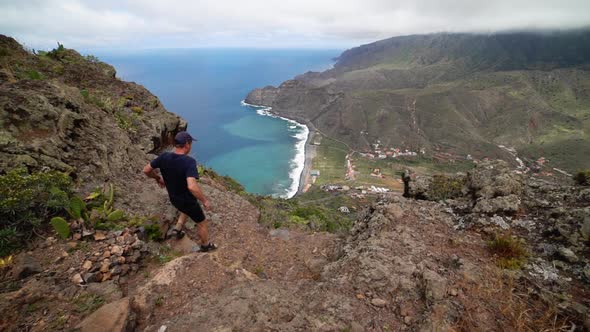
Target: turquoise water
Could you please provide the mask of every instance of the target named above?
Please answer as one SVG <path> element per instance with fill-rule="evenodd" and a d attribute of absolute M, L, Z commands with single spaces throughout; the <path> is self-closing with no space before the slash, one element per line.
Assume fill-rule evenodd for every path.
<path fill-rule="evenodd" d="M 240 103 L 251 89 L 268 85 L 277 85 L 284 81 L 309 70 L 320 71 L 330 67 L 340 50 L 271 50 L 237 49 L 181 49 L 177 50 L 157 50 L 96 54 L 101 60 L 114 65 L 120 78 L 141 84 L 158 96 L 168 110 L 181 116 L 189 122 L 189 132 L 199 140 L 194 145 L 192 154 L 200 163 L 212 168 L 220 174 L 231 176 L 243 184 L 248 192 L 266 195 L 291 196 L 296 188 L 304 159 L 302 153 L 302 142 L 306 133 L 306 128 L 282 119 L 268 116 L 259 108 L 244 105 Z"/>

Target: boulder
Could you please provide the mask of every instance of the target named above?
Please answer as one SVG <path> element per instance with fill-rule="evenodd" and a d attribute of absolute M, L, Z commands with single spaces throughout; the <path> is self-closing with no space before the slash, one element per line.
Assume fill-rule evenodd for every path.
<path fill-rule="evenodd" d="M 16 261 L 14 266 L 12 270 L 12 276 L 17 280 L 23 279 L 29 276 L 42 272 L 43 270 L 41 266 L 32 256 L 28 255 L 21 255 Z"/>
<path fill-rule="evenodd" d="M 111 249 L 110 251 L 112 255 L 119 255 L 119 256 L 123 254 L 123 249 L 122 247 L 118 245 L 114 245 Z"/>
<path fill-rule="evenodd" d="M 404 196 L 418 199 L 422 199 L 435 201 L 459 198 L 465 196 L 467 191 L 465 186 L 466 178 L 464 174 L 446 175 L 441 174 L 432 176 L 416 176 L 406 171 L 403 175 L 402 178 L 404 182 Z"/>
<path fill-rule="evenodd" d="M 571 249 L 565 247 L 561 247 L 558 249 L 558 253 L 560 257 L 568 262 L 573 263 L 574 263 L 578 262 L 579 258 L 576 255 Z"/>
<path fill-rule="evenodd" d="M 387 306 L 388 302 L 385 300 L 379 298 L 375 298 L 371 300 L 371 303 L 373 306 L 381 308 Z"/>
<path fill-rule="evenodd" d="M 427 299 L 436 301 L 441 300 L 444 298 L 447 292 L 447 283 L 445 279 L 435 272 L 430 270 L 425 270 L 422 274 L 424 285 L 425 295 Z"/>
<path fill-rule="evenodd" d="M 84 282 L 89 283 L 97 282 L 101 282 L 102 280 L 102 274 L 99 272 L 95 272 L 91 273 L 85 273 L 83 276 Z"/>
<path fill-rule="evenodd" d="M 80 273 L 78 273 L 71 277 L 71 281 L 76 284 L 80 284 L 84 283 L 84 281 Z"/>
<path fill-rule="evenodd" d="M 107 331 L 116 332 L 127 331 L 130 326 L 133 325 L 131 321 L 131 314 L 129 298 L 124 298 L 115 302 L 109 303 L 104 305 L 81 322 L 76 328 L 82 332 L 98 332 Z"/>
<path fill-rule="evenodd" d="M 521 202 L 519 196 L 512 194 L 505 196 L 501 196 L 493 198 L 482 198 L 477 201 L 472 211 L 476 213 L 495 214 L 500 213 L 513 214 L 517 212 L 520 208 Z"/>
<path fill-rule="evenodd" d="M 112 302 L 115 301 L 120 300 L 123 296 L 122 292 L 118 285 L 117 285 L 112 281 L 106 281 L 100 284 L 96 283 L 90 284 L 86 287 L 86 291 L 92 294 L 98 295 L 104 299 L 108 302 Z"/>
<path fill-rule="evenodd" d="M 500 196 L 517 195 L 521 195 L 524 188 L 524 182 L 522 176 L 512 171 L 507 162 L 501 160 L 485 161 L 475 168 L 469 171 L 467 177 L 467 185 L 470 190 L 474 194 L 476 198 L 486 198 L 488 199 Z"/>
<path fill-rule="evenodd" d="M 403 178 L 404 184 L 404 196 L 409 197 L 424 199 L 428 196 L 429 189 L 432 178 L 427 176 L 413 176 L 408 172 L 404 172 Z"/>

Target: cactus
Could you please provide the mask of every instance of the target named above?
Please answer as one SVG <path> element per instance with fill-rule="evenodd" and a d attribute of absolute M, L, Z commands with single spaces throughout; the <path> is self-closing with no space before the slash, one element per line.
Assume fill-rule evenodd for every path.
<path fill-rule="evenodd" d="M 83 200 L 79 197 L 77 196 L 73 196 L 70 201 L 70 206 L 67 210 L 71 217 L 75 219 L 79 219 L 82 218 L 82 214 L 86 209 L 86 205 Z"/>
<path fill-rule="evenodd" d="M 109 187 L 108 191 L 104 194 L 107 198 L 105 202 L 104 209 L 106 213 L 108 214 L 110 212 L 106 212 L 111 207 L 112 207 L 114 200 L 114 189 L 113 184 L 110 184 Z"/>
<path fill-rule="evenodd" d="M 68 224 L 65 219 L 64 219 L 60 217 L 55 217 L 51 219 L 51 223 L 55 231 L 64 239 L 68 238 L 70 235 L 70 229 Z"/>
<path fill-rule="evenodd" d="M 116 210 L 110 213 L 109 213 L 106 219 L 108 220 L 106 221 L 114 222 L 118 221 L 124 218 L 125 216 L 124 212 L 120 210 Z"/>
<path fill-rule="evenodd" d="M 86 200 L 93 200 L 99 197 L 100 197 L 101 193 L 100 190 L 95 190 L 95 191 L 89 194 L 85 199 Z"/>
<path fill-rule="evenodd" d="M 105 216 L 107 216 L 112 212 L 112 208 L 109 205 L 107 201 L 105 201 L 102 208 L 102 211 Z"/>

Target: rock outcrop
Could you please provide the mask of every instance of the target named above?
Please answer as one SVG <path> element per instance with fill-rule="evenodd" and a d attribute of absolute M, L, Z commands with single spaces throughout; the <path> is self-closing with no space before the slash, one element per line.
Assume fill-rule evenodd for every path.
<path fill-rule="evenodd" d="M 428 176 L 405 176 L 406 194 L 414 198 L 439 201 L 452 214 L 455 229 L 474 229 L 489 235 L 507 232 L 522 239 L 527 247 L 529 257 L 524 269 L 526 277 L 534 279 L 539 283 L 564 293 L 575 294 L 580 291 L 585 293 L 590 282 L 590 258 L 588 250 L 590 223 L 590 188 L 565 182 L 558 183 L 540 178 L 534 175 L 525 175 L 501 161 L 491 161 L 480 164 L 466 174 L 445 177 L 449 179 L 464 178 L 462 189 L 446 197 L 435 196 L 431 193 L 444 191 L 439 186 L 444 183 Z M 580 315 L 586 315 L 589 311 L 587 303 L 582 302 L 573 295 L 573 301 L 562 304 Z M 554 298 L 550 301 L 558 301 Z"/>
<path fill-rule="evenodd" d="M 79 183 L 81 191 L 88 192 L 107 181 L 113 183 L 119 188 L 125 188 L 128 193 L 118 202 L 130 209 L 139 211 L 140 205 L 149 207 L 145 214 L 156 213 L 158 209 L 153 201 L 145 202 L 145 180 L 139 172 L 151 157 L 149 153 L 155 153 L 170 145 L 171 139 L 177 131 L 186 129 L 187 125 L 183 119 L 166 111 L 157 98 L 140 85 L 122 81 L 116 78 L 114 68 L 93 58 L 84 57 L 76 52 L 61 47 L 51 52 L 35 54 L 26 51 L 12 38 L 0 35 L 0 48 L 4 54 L 0 58 L 4 79 L 0 80 L 0 121 L 4 127 L 0 134 L 0 173 L 19 167 L 24 167 L 32 171 L 52 169 L 68 172 Z"/>

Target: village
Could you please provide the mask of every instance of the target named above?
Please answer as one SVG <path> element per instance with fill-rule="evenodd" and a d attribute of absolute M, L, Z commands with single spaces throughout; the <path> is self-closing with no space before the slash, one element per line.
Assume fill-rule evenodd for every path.
<path fill-rule="evenodd" d="M 382 146 L 381 142 L 378 141 L 372 145 L 372 150 L 360 152 L 356 151 L 348 152 L 344 157 L 344 174 L 330 177 L 330 183 L 325 183 L 325 181 L 319 181 L 321 190 L 328 192 L 342 192 L 354 198 L 363 199 L 367 195 L 375 195 L 401 191 L 400 190 L 401 179 L 393 178 L 393 174 L 384 174 L 381 167 L 366 167 L 358 168 L 358 161 L 381 161 L 388 158 L 414 158 L 419 155 L 417 152 L 395 147 L 388 147 Z M 314 168 L 309 173 L 310 178 L 303 191 L 306 192 L 311 186 L 316 184 L 322 175 L 322 170 L 319 168 Z M 322 135 L 317 132 L 311 144 L 316 147 L 322 146 Z M 389 177 L 387 180 L 394 183 L 394 185 L 384 185 L 384 180 Z M 313 166 L 320 165 L 316 161 Z M 419 153 L 424 154 L 423 148 Z M 343 180 L 345 184 L 341 183 Z"/>
<path fill-rule="evenodd" d="M 403 182 L 400 175 L 406 168 L 423 167 L 434 167 L 428 163 L 446 167 L 443 171 L 454 173 L 458 171 L 464 171 L 489 158 L 477 159 L 470 155 L 459 155 L 437 148 L 427 154 L 425 147 L 415 150 L 397 146 L 388 146 L 377 140 L 371 145 L 371 149 L 360 151 L 355 151 L 317 132 L 311 143 L 315 155 L 307 182 L 302 191 L 307 192 L 314 185 L 323 191 L 331 193 L 341 193 L 355 199 L 364 199 L 368 196 L 377 196 L 403 192 Z M 566 172 L 556 168 L 548 167 L 547 160 L 543 157 L 533 160 L 519 158 L 515 149 L 500 145 L 498 147 L 512 156 L 518 173 L 531 173 L 543 177 L 553 177 L 555 173 L 568 176 Z M 342 207 L 341 212 L 346 213 L 346 207 Z"/>
<path fill-rule="evenodd" d="M 389 158 L 410 157 L 414 157 L 418 156 L 418 153 L 407 149 L 398 148 L 394 147 L 386 147 L 381 145 L 381 141 L 377 139 L 377 143 L 372 144 L 373 150 L 360 153 L 361 156 L 372 159 L 384 159 Z M 425 148 L 421 148 L 419 154 L 424 155 L 425 153 Z"/>

